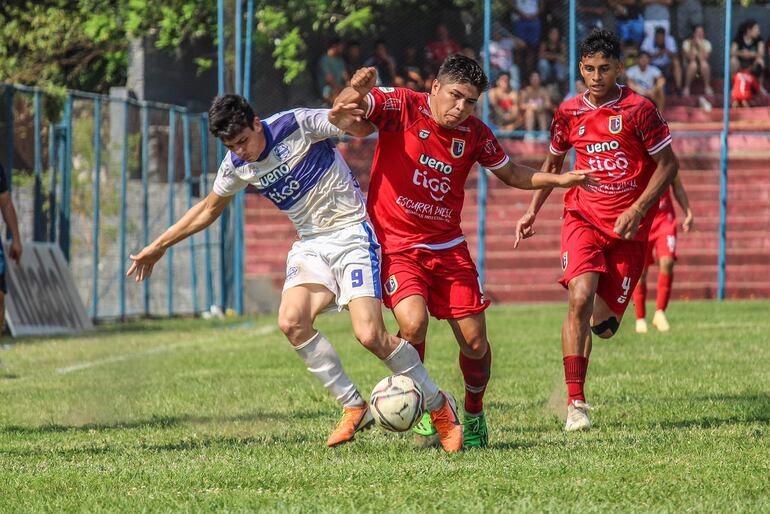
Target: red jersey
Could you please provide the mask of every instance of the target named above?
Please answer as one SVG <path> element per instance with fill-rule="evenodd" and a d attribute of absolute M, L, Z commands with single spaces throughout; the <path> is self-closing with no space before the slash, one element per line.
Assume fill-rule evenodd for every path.
<path fill-rule="evenodd" d="M 488 169 L 497 169 L 508 163 L 508 158 L 490 129 L 483 122 L 472 116 L 454 129 L 443 128 L 434 121 L 426 93 L 418 93 L 408 89 L 383 87 L 373 89 L 367 96 L 366 118 L 379 128 L 379 137 L 374 155 L 367 202 L 367 208 L 384 253 L 395 253 L 411 248 L 445 249 L 461 243 L 464 239 L 460 225 L 464 196 L 464 186 L 472 166 L 477 162 Z"/>
<path fill-rule="evenodd" d="M 552 123 L 550 152 L 555 155 L 565 154 L 571 146 L 575 148 L 577 156 L 576 169 L 592 169 L 600 183 L 570 189 L 564 196 L 565 209 L 576 211 L 594 226 L 609 237 L 620 238 L 613 230 L 617 218 L 641 196 L 657 166 L 652 157 L 671 143 L 669 128 L 651 101 L 626 87 L 621 85 L 618 97 L 600 106 L 593 105 L 588 98 L 588 92 L 574 97 L 562 103 L 556 112 Z M 641 221 L 635 240 L 646 240 L 657 209 L 655 205 Z"/>
<path fill-rule="evenodd" d="M 733 78 L 731 99 L 734 101 L 748 101 L 752 99 L 755 94 L 759 92 L 760 86 L 756 77 L 747 70 L 743 70 L 736 73 Z"/>

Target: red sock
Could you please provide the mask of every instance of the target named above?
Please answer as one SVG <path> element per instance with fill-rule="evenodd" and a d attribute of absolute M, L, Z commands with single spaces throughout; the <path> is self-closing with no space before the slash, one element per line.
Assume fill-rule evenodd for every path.
<path fill-rule="evenodd" d="M 645 318 L 646 314 L 646 308 L 645 304 L 647 293 L 647 289 L 646 282 L 639 281 L 633 295 L 633 298 L 635 306 L 636 319 L 641 319 Z"/>
<path fill-rule="evenodd" d="M 588 362 L 588 358 L 578 355 L 572 355 L 563 357 L 563 362 L 565 373 L 565 381 L 567 385 L 568 393 L 568 404 L 576 400 L 585 401 L 583 388 L 587 372 Z"/>
<path fill-rule="evenodd" d="M 420 342 L 413 342 L 409 341 L 410 343 L 415 349 L 418 353 L 420 359 L 424 364 L 425 356 L 425 342 L 424 340 Z M 402 338 L 400 330 L 397 334 L 397 338 L 398 337 Z"/>
<path fill-rule="evenodd" d="M 459 364 L 464 377 L 465 387 L 465 411 L 470 414 L 480 414 L 483 410 L 483 398 L 488 381 L 489 382 L 491 371 L 491 346 L 488 345 L 488 349 L 484 356 L 480 359 L 472 359 L 466 356 L 461 351 L 459 357 Z"/>
<path fill-rule="evenodd" d="M 669 274 L 659 273 L 658 278 L 658 285 L 656 307 L 657 310 L 665 310 L 669 302 L 671 293 L 671 287 L 673 280 L 673 273 Z"/>

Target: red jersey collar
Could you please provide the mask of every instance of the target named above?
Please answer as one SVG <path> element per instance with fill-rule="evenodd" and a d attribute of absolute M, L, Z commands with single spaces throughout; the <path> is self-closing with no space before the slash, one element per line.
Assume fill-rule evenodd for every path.
<path fill-rule="evenodd" d="M 619 93 L 617 97 L 610 101 L 604 103 L 598 107 L 591 103 L 588 98 L 589 94 L 589 90 L 586 90 L 583 95 L 583 101 L 591 110 L 595 110 L 601 108 L 608 107 L 616 103 L 623 97 L 625 90 L 625 86 L 621 84 L 615 84 L 619 89 Z"/>

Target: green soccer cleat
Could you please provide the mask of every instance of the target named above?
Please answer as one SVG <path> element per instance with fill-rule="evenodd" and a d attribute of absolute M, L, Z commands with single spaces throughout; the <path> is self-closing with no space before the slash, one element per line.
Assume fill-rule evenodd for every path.
<path fill-rule="evenodd" d="M 415 434 L 425 437 L 429 437 L 437 434 L 437 431 L 433 425 L 431 420 L 430 413 L 426 411 L 423 415 L 421 419 L 412 429 Z"/>
<path fill-rule="evenodd" d="M 464 421 L 463 425 L 464 433 L 464 449 L 477 448 L 485 448 L 488 444 L 488 434 L 485 415 L 483 412 L 478 415 L 471 415 L 466 412 L 464 415 Z"/>

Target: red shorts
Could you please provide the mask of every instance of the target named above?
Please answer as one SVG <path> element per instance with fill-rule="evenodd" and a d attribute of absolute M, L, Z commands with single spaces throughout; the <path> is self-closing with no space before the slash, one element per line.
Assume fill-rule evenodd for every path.
<path fill-rule="evenodd" d="M 467 242 L 447 249 L 439 250 L 416 248 L 393 254 L 382 254 L 383 303 L 391 310 L 403 299 L 412 295 L 422 296 L 431 315 L 439 319 L 458 319 L 483 312 L 489 305 L 482 292 L 476 268 L 468 251 Z"/>
<path fill-rule="evenodd" d="M 614 313 L 622 316 L 644 268 L 647 242 L 643 241 L 628 241 L 607 236 L 579 215 L 571 211 L 565 211 L 561 239 L 561 257 L 563 277 L 558 281 L 566 288 L 573 278 L 588 272 L 600 272 L 600 276 L 596 293 L 603 299 Z"/>
<path fill-rule="evenodd" d="M 659 213 L 654 221 L 649 235 L 646 256 L 646 265 L 648 266 L 663 257 L 671 257 L 676 260 L 677 225 L 675 217 L 669 216 L 664 213 Z"/>

